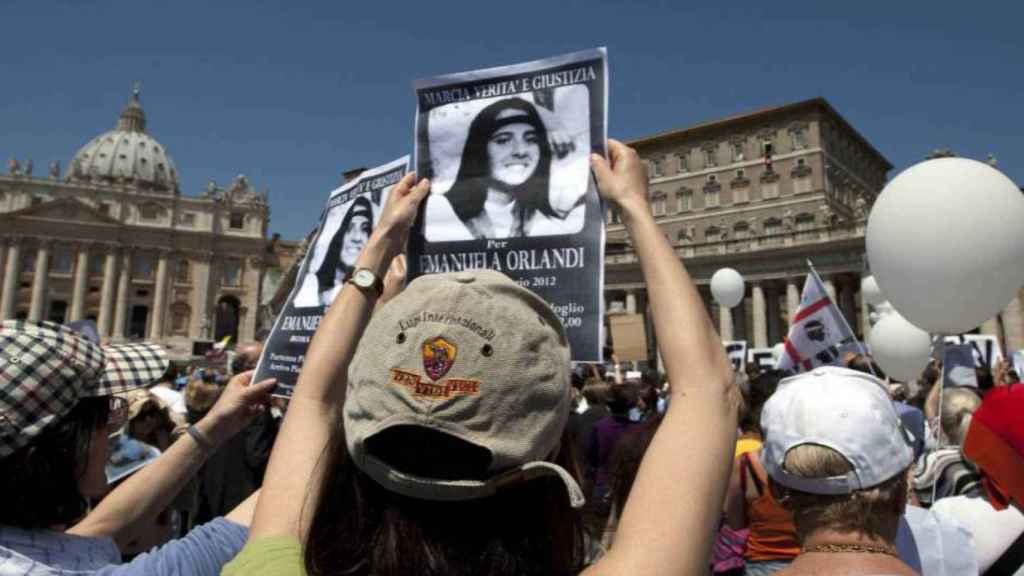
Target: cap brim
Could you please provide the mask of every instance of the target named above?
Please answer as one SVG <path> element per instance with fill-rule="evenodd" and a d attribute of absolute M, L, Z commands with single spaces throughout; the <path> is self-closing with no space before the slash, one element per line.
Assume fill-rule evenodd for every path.
<path fill-rule="evenodd" d="M 163 348 L 154 344 L 122 344 L 102 347 L 105 359 L 103 372 L 95 388 L 88 393 L 93 396 L 106 396 L 125 391 L 148 386 L 156 381 L 166 373 L 169 361 Z"/>
<path fill-rule="evenodd" d="M 574 478 L 563 468 L 553 463 L 541 461 L 529 462 L 497 475 L 485 481 L 471 480 L 439 480 L 403 473 L 394 469 L 375 457 L 366 455 L 360 468 L 385 489 L 413 498 L 438 501 L 463 501 L 483 498 L 495 495 L 503 487 L 547 476 L 554 476 L 559 478 L 565 486 L 571 508 L 580 509 L 585 503 L 585 498 L 582 490 Z"/>

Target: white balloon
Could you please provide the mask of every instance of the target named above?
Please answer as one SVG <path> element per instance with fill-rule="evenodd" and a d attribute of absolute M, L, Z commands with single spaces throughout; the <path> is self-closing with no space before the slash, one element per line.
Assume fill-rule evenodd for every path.
<path fill-rule="evenodd" d="M 721 268 L 715 272 L 711 279 L 710 289 L 715 300 L 721 305 L 731 308 L 739 304 L 743 300 L 745 290 L 743 277 L 735 270 L 731 268 Z"/>
<path fill-rule="evenodd" d="M 885 188 L 871 210 L 866 233 L 866 248 L 872 271 L 884 295 L 907 320 L 933 333 L 953 334 L 972 330 L 999 312 L 1011 299 L 1024 282 L 1024 266 L 1019 265 L 1024 249 L 1024 196 L 1011 180 L 989 165 L 965 158 L 939 158 L 914 165 L 895 177 Z"/>
<path fill-rule="evenodd" d="M 863 278 L 861 282 L 861 289 L 862 297 L 867 304 L 874 306 L 879 304 L 885 301 L 885 297 L 882 293 L 874 277 L 869 275 Z"/>
<path fill-rule="evenodd" d="M 872 356 L 885 373 L 892 378 L 905 382 L 916 379 L 927 365 L 930 357 L 931 339 L 929 334 L 909 322 L 898 313 L 885 314 L 872 328 L 868 339 Z"/>

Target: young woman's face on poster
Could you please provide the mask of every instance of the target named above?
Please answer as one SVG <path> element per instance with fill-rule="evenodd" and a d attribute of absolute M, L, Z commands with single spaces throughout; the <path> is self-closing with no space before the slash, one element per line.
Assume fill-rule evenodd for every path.
<path fill-rule="evenodd" d="M 369 220 L 366 216 L 356 215 L 351 220 L 347 229 L 344 233 L 342 241 L 341 261 L 348 267 L 353 266 L 366 243 L 371 232 L 371 224 Z"/>
<path fill-rule="evenodd" d="M 532 176 L 538 165 L 541 151 L 538 132 L 532 125 L 524 122 L 508 124 L 495 131 L 488 140 L 487 147 L 491 179 L 510 187 L 522 185 Z M 498 115 L 500 120 L 519 111 L 509 110 Z"/>

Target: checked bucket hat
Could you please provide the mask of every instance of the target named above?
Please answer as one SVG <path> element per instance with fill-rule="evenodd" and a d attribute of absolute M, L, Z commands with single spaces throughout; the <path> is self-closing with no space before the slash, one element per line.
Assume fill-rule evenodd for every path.
<path fill-rule="evenodd" d="M 101 397 L 149 385 L 161 377 L 167 369 L 168 360 L 162 348 L 153 344 L 131 344 L 100 346 L 68 328 L 55 323 L 11 320 L 0 323 L 0 458 L 6 457 L 26 445 L 49 425 L 59 421 L 84 397 Z"/>

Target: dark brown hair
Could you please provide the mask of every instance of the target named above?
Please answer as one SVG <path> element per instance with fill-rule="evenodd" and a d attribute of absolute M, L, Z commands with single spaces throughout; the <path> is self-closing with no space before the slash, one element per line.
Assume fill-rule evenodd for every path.
<path fill-rule="evenodd" d="M 70 524 L 84 516 L 88 509 L 88 502 L 80 491 L 78 483 L 87 470 L 92 435 L 99 429 L 106 426 L 109 416 L 109 398 L 82 398 L 68 414 L 49 426 L 29 444 L 0 461 L 0 525 L 7 525 L 29 530 L 35 530 Z"/>
<path fill-rule="evenodd" d="M 358 469 L 347 452 L 343 427 L 339 420 L 319 464 L 324 471 L 304 551 L 306 571 L 312 576 L 338 575 L 381 576 L 416 574 L 425 576 L 516 575 L 571 575 L 581 571 L 585 552 L 585 536 L 581 515 L 570 507 L 564 484 L 555 478 L 544 478 L 506 487 L 493 497 L 460 502 L 442 502 L 411 498 L 388 491 Z M 397 455 L 405 472 L 417 474 L 461 467 L 458 442 L 416 442 L 417 459 Z M 564 431 L 560 449 L 554 460 L 578 478 L 572 444 Z M 400 432 L 390 444 L 396 447 L 413 433 L 427 434 L 426 428 Z M 481 449 L 464 443 L 470 455 Z M 383 459 L 389 447 L 385 445 L 376 455 Z M 481 458 L 472 455 L 468 460 L 481 464 Z"/>

